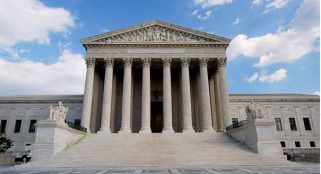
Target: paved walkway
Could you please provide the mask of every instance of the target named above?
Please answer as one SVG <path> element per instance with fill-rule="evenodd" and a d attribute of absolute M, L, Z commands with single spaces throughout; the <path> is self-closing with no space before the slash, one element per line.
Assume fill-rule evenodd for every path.
<path fill-rule="evenodd" d="M 294 166 L 223 166 L 201 167 L 180 167 L 176 168 L 156 167 L 148 167 L 126 168 L 119 168 L 97 169 L 92 169 L 70 168 L 22 168 L 4 167 L 0 167 L 0 174 L 42 174 L 46 173 L 55 174 L 316 174 L 320 173 L 320 163 L 301 163 Z"/>

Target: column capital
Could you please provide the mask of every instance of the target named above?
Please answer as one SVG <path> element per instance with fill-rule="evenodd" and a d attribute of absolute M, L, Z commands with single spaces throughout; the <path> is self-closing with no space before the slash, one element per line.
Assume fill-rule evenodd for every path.
<path fill-rule="evenodd" d="M 132 65 L 132 63 L 133 59 L 131 58 L 123 58 L 124 67 L 131 67 Z"/>
<path fill-rule="evenodd" d="M 181 66 L 184 67 L 188 67 L 190 62 L 190 58 L 180 58 L 181 62 Z"/>
<path fill-rule="evenodd" d="M 142 62 L 142 66 L 145 67 L 150 67 L 151 63 L 151 58 L 141 58 Z"/>
<path fill-rule="evenodd" d="M 221 58 L 217 58 L 217 65 L 218 67 L 225 66 L 226 66 L 227 60 L 227 58 L 225 57 Z"/>
<path fill-rule="evenodd" d="M 96 59 L 94 58 L 86 58 L 86 62 L 87 68 L 94 68 L 95 66 Z"/>
<path fill-rule="evenodd" d="M 171 63 L 171 60 L 173 59 L 169 58 L 162 58 L 163 66 L 164 67 L 170 67 Z"/>
<path fill-rule="evenodd" d="M 199 63 L 200 67 L 205 67 L 206 69 L 209 59 L 210 58 L 199 58 Z"/>
<path fill-rule="evenodd" d="M 113 67 L 114 63 L 114 59 L 110 58 L 104 58 L 104 62 L 106 67 Z"/>

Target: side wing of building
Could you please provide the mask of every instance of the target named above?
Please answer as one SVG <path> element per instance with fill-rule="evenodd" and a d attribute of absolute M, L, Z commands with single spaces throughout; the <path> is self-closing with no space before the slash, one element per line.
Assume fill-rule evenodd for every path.
<path fill-rule="evenodd" d="M 306 148 L 311 147 L 320 147 L 320 97 L 315 95 L 293 94 L 230 94 L 230 125 L 234 121 L 239 121 L 246 120 L 246 115 L 245 108 L 253 101 L 258 104 L 258 108 L 262 111 L 263 116 L 275 120 L 276 124 L 274 131 L 275 136 L 283 147 L 289 148 L 300 147 Z"/>
<path fill-rule="evenodd" d="M 20 96 L 0 97 L 0 129 L 1 133 L 5 132 L 10 139 L 14 141 L 14 146 L 10 149 L 13 151 L 19 151 L 30 150 L 30 145 L 34 143 L 35 139 L 36 133 L 35 125 L 41 120 L 46 120 L 49 116 L 49 112 L 48 110 L 50 105 L 57 105 L 58 101 L 62 101 L 64 105 L 69 108 L 67 115 L 67 121 L 71 122 L 80 121 L 82 103 L 83 95 L 64 95 L 60 96 L 56 95 L 47 95 L 49 96 L 41 95 L 37 95 L 35 96 Z"/>

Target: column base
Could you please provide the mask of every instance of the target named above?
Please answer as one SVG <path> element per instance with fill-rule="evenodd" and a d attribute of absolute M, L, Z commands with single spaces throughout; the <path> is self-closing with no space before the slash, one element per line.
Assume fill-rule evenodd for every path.
<path fill-rule="evenodd" d="M 110 129 L 101 129 L 96 133 L 101 134 L 111 134 L 112 133 Z"/>
<path fill-rule="evenodd" d="M 141 133 L 152 133 L 151 129 L 149 128 L 143 128 L 138 132 Z"/>
<path fill-rule="evenodd" d="M 173 128 L 166 128 L 162 130 L 162 133 L 174 133 L 174 132 Z"/>
<path fill-rule="evenodd" d="M 207 128 L 209 129 L 205 129 L 201 132 L 206 133 L 211 133 L 215 132 L 213 128 Z"/>
<path fill-rule="evenodd" d="M 132 133 L 131 130 L 126 128 L 127 129 L 122 129 L 117 133 L 123 134 L 127 134 Z"/>
<path fill-rule="evenodd" d="M 196 132 L 192 129 L 194 128 L 187 128 L 183 130 L 182 133 L 194 133 Z"/>

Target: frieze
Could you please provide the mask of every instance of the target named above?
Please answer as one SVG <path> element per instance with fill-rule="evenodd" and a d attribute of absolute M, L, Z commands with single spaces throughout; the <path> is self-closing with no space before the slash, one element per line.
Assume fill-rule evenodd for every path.
<path fill-rule="evenodd" d="M 90 48 L 87 50 L 87 54 L 136 54 L 147 53 L 145 54 L 154 53 L 159 53 L 170 54 L 174 53 L 183 54 L 225 54 L 225 49 L 223 48 L 107 48 L 100 47 L 96 48 Z"/>

